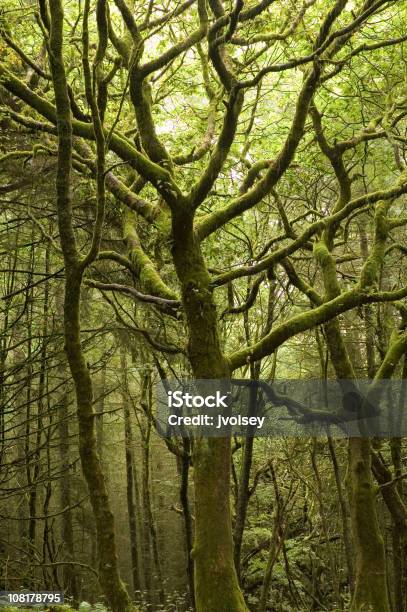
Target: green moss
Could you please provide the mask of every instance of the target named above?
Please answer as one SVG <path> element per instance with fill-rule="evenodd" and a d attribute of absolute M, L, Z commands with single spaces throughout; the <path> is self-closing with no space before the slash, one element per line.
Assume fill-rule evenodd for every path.
<path fill-rule="evenodd" d="M 229 485 L 231 452 L 229 439 L 199 440 L 194 451 L 194 473 L 195 495 L 199 501 L 196 507 L 196 533 L 194 549 L 196 596 L 196 612 L 247 612 L 247 608 L 240 590 L 234 565 L 230 511 L 230 496 Z"/>
<path fill-rule="evenodd" d="M 326 295 L 329 300 L 339 295 L 341 291 L 337 278 L 336 267 L 336 263 L 325 242 L 323 240 L 314 243 L 313 252 L 316 259 L 320 266 L 322 271 Z"/>
<path fill-rule="evenodd" d="M 128 249 L 128 257 L 133 266 L 135 273 L 138 277 L 143 290 L 154 295 L 168 299 L 178 299 L 176 293 L 165 284 L 161 278 L 153 263 L 143 249 L 140 243 L 136 229 L 136 220 L 131 210 L 124 210 L 123 233 Z"/>
<path fill-rule="evenodd" d="M 368 610 L 375 612 L 389 612 L 390 609 L 387 590 L 387 581 L 384 545 L 377 518 L 376 509 L 375 490 L 372 479 L 371 466 L 371 451 L 370 440 L 365 438 L 354 438 L 349 440 L 349 485 L 351 501 L 351 520 L 356 559 L 356 579 L 355 590 L 351 606 L 351 611 L 356 612 Z"/>
<path fill-rule="evenodd" d="M 377 285 L 381 267 L 384 261 L 386 245 L 389 229 L 389 224 L 387 214 L 392 200 L 382 200 L 377 203 L 375 213 L 375 230 L 374 243 L 371 252 L 362 269 L 360 277 L 360 286 L 365 289 L 369 289 Z"/>

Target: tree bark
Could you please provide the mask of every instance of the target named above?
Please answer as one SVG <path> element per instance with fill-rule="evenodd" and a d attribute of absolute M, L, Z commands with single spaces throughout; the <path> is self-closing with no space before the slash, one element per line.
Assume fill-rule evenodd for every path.
<path fill-rule="evenodd" d="M 375 612 L 386 612 L 390 611 L 388 596 L 385 555 L 383 541 L 377 518 L 375 492 L 372 480 L 371 465 L 371 447 L 370 440 L 366 438 L 350 438 L 349 443 L 349 487 L 351 502 L 351 522 L 355 554 L 355 590 L 351 607 L 352 611 L 369 609 Z"/>
<path fill-rule="evenodd" d="M 126 481 L 127 510 L 128 514 L 130 543 L 131 563 L 131 569 L 133 584 L 133 589 L 135 594 L 141 591 L 141 584 L 139 572 L 138 545 L 139 534 L 137 527 L 137 522 L 136 509 L 134 497 L 134 482 L 133 473 L 134 463 L 133 440 L 128 399 L 127 367 L 124 349 L 122 349 L 121 354 L 122 388 L 122 396 L 124 419 L 125 449 Z"/>
<path fill-rule="evenodd" d="M 350 522 L 349 509 L 343 487 L 338 463 L 335 450 L 334 442 L 331 437 L 328 437 L 328 445 L 332 462 L 336 485 L 340 509 L 346 562 L 348 573 L 348 580 L 351 594 L 354 590 L 354 574 L 353 551 L 350 529 Z"/>
<path fill-rule="evenodd" d="M 234 563 L 230 502 L 230 479 L 231 445 L 230 438 L 210 439 L 196 439 L 193 456 L 195 494 L 195 539 L 193 553 L 195 568 L 195 595 L 197 612 L 248 612 L 240 589 Z M 172 223 L 173 239 L 173 259 L 181 286 L 182 301 L 185 310 L 189 334 L 188 352 L 193 374 L 196 379 L 228 379 L 230 375 L 229 366 L 221 350 L 218 332 L 216 309 L 211 290 L 209 277 L 193 227 L 193 215 L 189 209 L 181 207 L 173 213 Z"/>
<path fill-rule="evenodd" d="M 244 441 L 242 463 L 238 488 L 236 510 L 236 515 L 234 529 L 234 561 L 239 581 L 241 580 L 240 571 L 241 550 L 243 535 L 250 495 L 249 490 L 250 475 L 252 463 L 254 439 L 254 429 L 248 430 L 248 436 Z M 256 385 L 252 385 L 250 389 L 249 412 L 250 416 L 256 414 L 256 406 L 258 394 Z M 260 363 L 250 364 L 251 381 L 258 380 L 260 369 Z"/>
<path fill-rule="evenodd" d="M 349 485 L 350 518 L 355 552 L 355 587 L 352 600 L 351 610 L 356 612 L 365 608 L 370 609 L 374 612 L 390 612 L 387 584 L 387 575 L 383 540 L 377 518 L 375 492 L 371 468 L 371 443 L 369 438 L 350 438 L 348 446 Z M 334 369 L 339 382 L 353 380 L 355 376 L 341 332 L 338 320 L 334 319 L 324 326 L 327 344 Z M 323 275 L 326 297 L 330 299 L 340 293 L 336 273 L 335 263 L 328 249 L 329 239 L 325 236 L 325 242 L 316 246 L 315 250 Z"/>
<path fill-rule="evenodd" d="M 283 501 L 278 486 L 275 472 L 272 464 L 270 464 L 270 470 L 272 477 L 274 489 L 276 506 L 274 514 L 272 535 L 265 573 L 262 585 L 259 604 L 258 608 L 258 612 L 266 612 L 269 593 L 271 585 L 273 569 L 281 549 L 284 544 L 284 535 L 282 526 L 283 516 Z"/>
<path fill-rule="evenodd" d="M 64 560 L 71 562 L 75 559 L 73 528 L 71 506 L 70 474 L 69 441 L 69 426 L 68 393 L 64 391 L 60 401 L 59 419 L 58 423 L 59 435 L 59 449 L 61 464 L 61 468 L 64 472 L 63 477 L 60 481 L 60 490 L 61 508 L 65 510 L 62 515 L 61 519 L 62 525 L 62 539 L 64 546 Z M 69 564 L 63 567 L 63 582 L 66 592 L 74 598 L 74 601 L 78 601 L 79 595 L 78 582 L 76 574 L 75 566 Z M 64 377 L 66 376 L 64 367 L 61 371 Z"/>
<path fill-rule="evenodd" d="M 79 451 L 83 473 L 89 489 L 90 499 L 95 519 L 97 538 L 100 583 L 113 612 L 128 612 L 134 609 L 119 574 L 114 521 L 102 466 L 97 451 L 95 428 L 95 415 L 93 407 L 93 393 L 91 376 L 81 347 L 80 328 L 80 302 L 82 278 L 86 263 L 79 257 L 72 220 L 71 180 L 72 158 L 72 121 L 63 55 L 63 32 L 64 16 L 61 0 L 51 0 L 49 4 L 50 14 L 49 56 L 55 99 L 57 118 L 58 148 L 58 159 L 56 185 L 58 225 L 65 267 L 64 328 L 65 348 L 71 373 L 75 384 L 79 430 Z"/>
<path fill-rule="evenodd" d="M 155 575 L 155 585 L 159 601 L 162 605 L 165 597 L 164 595 L 161 566 L 158 545 L 158 540 L 152 505 L 151 486 L 151 467 L 150 463 L 151 443 L 151 435 L 152 423 L 149 417 L 152 408 L 151 385 L 150 373 L 146 373 L 142 385 L 142 396 L 141 401 L 144 405 L 143 411 L 147 415 L 146 422 L 146 427 L 142 433 L 143 437 L 142 442 L 142 464 L 143 468 L 142 479 L 143 512 L 144 524 L 145 550 L 145 562 L 148 562 L 150 570 L 147 569 L 145 574 L 149 585 L 150 595 L 153 591 L 152 587 L 154 583 L 151 579 L 151 553 L 154 565 Z"/>
<path fill-rule="evenodd" d="M 193 541 L 193 528 L 189 500 L 189 482 L 190 460 L 190 443 L 189 439 L 183 439 L 183 444 L 184 452 L 179 461 L 179 468 L 181 480 L 180 493 L 180 501 L 182 509 L 185 539 L 185 544 L 187 563 L 187 571 L 188 585 L 192 609 L 195 609 L 195 596 L 194 573 L 194 565 L 192 557 Z"/>

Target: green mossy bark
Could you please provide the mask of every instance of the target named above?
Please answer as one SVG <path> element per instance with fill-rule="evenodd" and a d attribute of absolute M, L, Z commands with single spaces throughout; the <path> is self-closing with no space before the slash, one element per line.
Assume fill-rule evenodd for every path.
<path fill-rule="evenodd" d="M 230 508 L 230 470 L 231 454 L 230 439 L 223 439 L 206 439 L 198 441 L 194 453 L 195 517 L 195 538 L 193 552 L 195 567 L 195 596 L 197 612 L 248 612 L 239 586 L 233 558 L 233 545 Z"/>
<path fill-rule="evenodd" d="M 66 268 L 66 278 L 64 307 L 65 325 L 65 348 L 76 391 L 78 423 L 79 427 L 79 451 L 83 473 L 89 490 L 90 500 L 95 518 L 98 554 L 99 582 L 113 612 L 134 612 L 135 608 L 131 603 L 126 589 L 120 578 L 118 566 L 115 532 L 115 525 L 103 471 L 97 449 L 93 403 L 92 380 L 81 348 L 80 335 L 80 320 L 79 316 L 80 302 L 81 272 Z"/>
<path fill-rule="evenodd" d="M 110 137 L 110 143 L 109 147 L 113 151 L 122 159 L 129 162 L 131 166 L 136 168 L 140 174 L 155 185 L 160 181 L 169 181 L 171 177 L 168 171 L 151 161 L 137 150 L 126 138 L 114 133 Z M 0 62 L 0 76 L 2 80 L 2 85 L 8 90 L 33 108 L 54 125 L 57 125 L 57 110 L 50 102 L 33 91 L 6 68 L 4 64 Z M 71 122 L 73 133 L 88 140 L 94 140 L 94 135 L 92 123 L 87 123 L 73 118 Z"/>
<path fill-rule="evenodd" d="M 123 232 L 128 250 L 128 257 L 133 265 L 134 272 L 138 277 L 142 288 L 151 294 L 168 299 L 177 300 L 179 296 L 164 283 L 155 267 L 153 263 L 143 249 L 140 243 L 136 229 L 136 220 L 133 212 L 125 209 L 124 213 Z"/>
<path fill-rule="evenodd" d="M 355 589 L 351 605 L 352 612 L 366 611 L 375 612 L 390 612 L 388 594 L 384 545 L 377 518 L 376 507 L 375 489 L 372 478 L 371 465 L 371 444 L 369 439 L 363 438 L 351 438 L 349 442 L 349 483 L 351 522 L 355 553 Z"/>
<path fill-rule="evenodd" d="M 56 103 L 56 119 L 58 134 L 58 160 L 56 184 L 58 225 L 65 266 L 64 330 L 65 340 L 65 349 L 75 387 L 79 430 L 79 450 L 82 468 L 89 490 L 89 494 L 96 525 L 99 568 L 99 580 L 108 602 L 113 612 L 135 612 L 119 574 L 115 535 L 114 517 L 111 511 L 107 489 L 99 456 L 97 452 L 93 403 L 92 382 L 82 349 L 80 335 L 80 294 L 85 261 L 79 258 L 72 221 L 71 179 L 73 135 L 70 105 L 63 56 L 63 26 L 64 16 L 61 0 L 51 0 L 49 5 L 50 9 L 50 51 L 49 56 Z"/>
<path fill-rule="evenodd" d="M 360 279 L 360 287 L 367 288 L 373 287 L 377 283 L 381 267 L 383 263 L 385 255 L 386 243 L 389 231 L 389 225 L 387 216 L 392 200 L 385 200 L 377 203 L 375 211 L 375 230 L 374 243 L 369 256 L 366 260 L 362 269 Z"/>
<path fill-rule="evenodd" d="M 240 589 L 234 564 L 230 501 L 230 481 L 231 443 L 229 438 L 216 439 L 200 439 L 196 441 L 193 456 L 195 495 L 195 539 L 193 553 L 195 572 L 195 595 L 197 612 L 248 612 Z M 230 375 L 228 364 L 221 350 L 215 305 L 210 287 L 210 278 L 201 253 L 200 246 L 193 229 L 193 214 L 188 210 L 173 213 L 173 257 L 182 292 L 182 300 L 187 320 L 189 336 L 188 352 L 194 376 L 198 379 L 228 379 Z"/>
<path fill-rule="evenodd" d="M 371 441 L 366 438 L 350 438 L 348 448 L 350 518 L 355 554 L 355 585 L 350 609 L 355 612 L 363 610 L 374 612 L 390 612 L 388 595 L 386 566 L 384 546 L 377 518 L 375 492 L 371 467 Z M 338 319 L 333 319 L 324 325 L 327 344 L 338 381 L 355 379 L 355 374 L 342 335 Z M 325 291 L 325 300 L 336 299 L 340 294 L 340 288 L 337 277 L 335 262 L 329 247 L 329 231 L 324 239 L 314 247 L 314 254 L 321 269 Z"/>

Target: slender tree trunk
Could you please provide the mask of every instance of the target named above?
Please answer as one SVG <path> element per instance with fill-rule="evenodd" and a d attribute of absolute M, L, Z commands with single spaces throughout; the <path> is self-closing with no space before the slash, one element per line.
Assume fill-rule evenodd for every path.
<path fill-rule="evenodd" d="M 354 582 L 353 553 L 350 529 L 350 522 L 349 507 L 343 487 L 342 481 L 335 448 L 335 444 L 332 438 L 328 435 L 327 441 L 333 468 L 340 510 L 341 520 L 346 562 L 348 574 L 348 581 L 351 594 L 354 590 Z M 320 360 L 321 374 L 322 379 L 327 379 L 327 371 L 329 360 L 328 353 L 318 329 L 316 329 L 316 338 Z"/>
<path fill-rule="evenodd" d="M 49 0 L 50 16 L 49 59 L 56 104 L 58 143 L 58 159 L 56 183 L 58 226 L 65 267 L 64 329 L 65 347 L 69 365 L 75 386 L 79 432 L 79 451 L 83 473 L 89 489 L 90 500 L 94 514 L 97 538 L 99 567 L 99 580 L 110 606 L 114 612 L 127 612 L 134 609 L 119 574 L 114 521 L 102 466 L 98 455 L 95 431 L 95 415 L 93 407 L 93 393 L 91 376 L 82 350 L 80 332 L 80 301 L 82 277 L 86 266 L 96 255 L 98 247 L 97 230 L 103 217 L 103 206 L 98 199 L 98 223 L 92 241 L 92 247 L 84 260 L 78 253 L 72 219 L 71 180 L 72 160 L 72 124 L 70 104 L 63 55 L 63 36 L 64 14 L 61 0 Z M 100 126 L 93 113 L 95 134 L 98 146 L 98 198 L 103 195 L 104 179 L 104 145 L 100 143 Z"/>
<path fill-rule="evenodd" d="M 195 608 L 194 566 L 192 555 L 193 543 L 193 532 L 192 519 L 189 502 L 189 480 L 190 458 L 190 443 L 188 439 L 184 439 L 184 453 L 179 462 L 179 466 L 181 478 L 180 495 L 180 501 L 183 513 L 185 541 L 185 549 L 187 561 L 187 576 L 190 599 L 192 608 Z"/>
<path fill-rule="evenodd" d="M 355 590 L 351 608 L 354 611 L 369 609 L 375 612 L 386 612 L 390 610 L 388 598 L 386 568 L 383 540 L 378 523 L 376 509 L 375 488 L 372 483 L 371 464 L 371 449 L 370 440 L 366 438 L 350 438 L 349 443 L 349 486 L 351 501 L 351 521 L 355 554 Z"/>
<path fill-rule="evenodd" d="M 279 522 L 276 515 L 273 521 L 273 530 L 267 561 L 264 577 L 261 589 L 260 600 L 258 608 L 258 612 L 266 612 L 268 599 L 271 585 L 273 570 L 275 564 L 278 558 L 281 546 L 280 540 L 281 534 L 279 534 Z"/>
<path fill-rule="evenodd" d="M 39 455 L 37 458 L 37 462 L 31 458 L 31 438 L 33 434 L 31 428 L 33 416 L 34 403 L 33 396 L 34 392 L 33 385 L 33 377 L 32 334 L 32 312 L 33 302 L 32 289 L 27 296 L 27 325 L 26 388 L 25 401 L 26 399 L 25 422 L 25 441 L 24 445 L 26 478 L 28 487 L 28 520 L 27 537 L 28 553 L 30 561 L 29 573 L 32 586 L 35 586 L 35 568 L 32 564 L 36 564 L 36 545 L 37 527 L 35 518 L 37 505 L 37 488 L 36 481 L 39 470 L 38 465 Z M 39 443 L 38 436 L 41 438 L 41 431 L 37 429 L 36 442 Z M 38 447 L 35 452 L 38 455 Z"/>
<path fill-rule="evenodd" d="M 148 563 L 150 569 L 146 569 L 146 579 L 147 577 L 151 596 L 153 582 L 151 579 L 151 552 L 155 571 L 155 581 L 160 603 L 164 602 L 164 594 L 161 567 L 158 546 L 158 541 L 151 500 L 150 457 L 151 428 L 152 426 L 151 419 L 147 416 L 146 423 L 146 427 L 143 433 L 142 448 L 143 459 L 142 464 L 143 468 L 142 481 L 143 510 L 145 543 L 144 547 L 145 559 Z M 142 398 L 141 400 L 144 404 L 144 413 L 150 415 L 152 402 L 151 391 L 151 385 L 150 374 L 147 374 L 144 379 L 142 387 Z"/>
<path fill-rule="evenodd" d="M 234 560 L 237 574 L 240 582 L 241 576 L 240 577 L 241 566 L 240 568 L 242 541 L 249 499 L 249 483 L 252 460 L 254 439 L 252 435 L 244 440 L 242 465 L 239 482 L 236 512 L 236 517 L 234 529 Z"/>
<path fill-rule="evenodd" d="M 239 582 L 241 578 L 240 573 L 241 548 L 244 529 L 249 501 L 249 486 L 253 452 L 254 438 L 254 429 L 249 429 L 248 436 L 244 441 L 242 463 L 238 488 L 235 523 L 233 537 L 234 535 L 234 561 Z M 256 414 L 256 406 L 258 393 L 256 385 L 252 385 L 250 389 L 249 406 L 249 416 Z M 251 379 L 254 383 L 258 378 L 260 369 L 258 364 L 251 364 L 250 369 L 251 375 Z"/>
<path fill-rule="evenodd" d="M 316 485 L 316 492 L 322 531 L 324 537 L 328 555 L 331 572 L 331 576 L 330 580 L 332 584 L 333 591 L 336 601 L 340 602 L 340 593 L 339 576 L 337 571 L 336 560 L 329 537 L 328 520 L 323 493 L 324 489 L 318 465 L 317 458 L 318 448 L 317 441 L 314 437 L 312 440 L 311 463 L 313 468 Z"/>
<path fill-rule="evenodd" d="M 10 323 L 13 299 L 11 298 L 3 298 L 2 317 L 3 322 L 2 331 L 0 335 L 0 469 L 2 466 L 6 440 L 5 430 L 6 416 L 5 408 L 6 400 L 5 380 L 6 362 L 8 354 L 9 338 L 10 331 L 13 327 Z M 7 295 L 11 294 L 15 285 L 16 273 L 12 272 L 7 279 L 7 284 L 5 290 Z M 18 249 L 14 249 L 14 252 L 10 253 L 8 257 L 9 266 L 11 270 L 15 270 L 17 267 Z M 18 244 L 20 229 L 17 229 L 16 242 Z"/>
<path fill-rule="evenodd" d="M 105 398 L 106 376 L 106 363 L 104 363 L 101 370 L 100 377 L 100 383 L 97 388 L 98 388 L 98 392 L 99 398 L 96 404 L 96 429 L 97 451 L 102 464 L 104 467 L 104 416 Z"/>
<path fill-rule="evenodd" d="M 350 518 L 355 552 L 355 586 L 351 609 L 355 611 L 361 610 L 365 607 L 373 612 L 389 612 L 386 565 L 383 540 L 378 523 L 373 479 L 371 469 L 371 441 L 366 438 L 351 438 L 348 445 Z M 333 366 L 339 382 L 355 379 L 354 371 L 341 332 L 338 319 L 333 319 L 324 326 L 326 340 Z M 321 267 L 326 295 L 329 300 L 340 294 L 335 262 L 330 252 L 332 237 L 325 235 L 324 241 L 315 246 L 314 251 Z"/>
<path fill-rule="evenodd" d="M 353 593 L 354 587 L 354 575 L 353 550 L 349 525 L 350 522 L 349 509 L 343 488 L 334 443 L 331 437 L 328 437 L 328 445 L 332 462 L 336 485 L 340 509 L 342 525 L 342 530 L 344 543 L 346 563 L 348 572 L 348 580 L 351 594 Z"/>
<path fill-rule="evenodd" d="M 377 518 L 375 491 L 371 469 L 371 443 L 369 438 L 351 438 L 348 445 L 349 487 L 350 513 L 351 525 L 355 555 L 355 587 L 352 602 L 352 610 L 356 611 L 370 608 L 374 612 L 390 612 L 387 588 L 387 575 L 383 540 Z M 326 336 L 332 362 L 339 380 L 345 379 L 349 380 L 354 378 L 353 369 L 350 364 L 337 321 L 333 321 L 325 326 Z"/>
<path fill-rule="evenodd" d="M 79 429 L 79 450 L 82 468 L 89 490 L 91 504 L 94 513 L 97 538 L 97 547 L 101 585 L 114 612 L 125 612 L 132 609 L 127 593 L 119 576 L 114 520 L 111 508 L 105 479 L 97 448 L 94 418 L 92 386 L 90 374 L 81 349 L 80 340 L 79 313 L 80 289 L 81 278 L 78 274 L 66 269 L 66 288 L 64 308 L 65 318 L 65 337 L 68 359 L 75 384 L 77 403 L 77 410 Z"/>
<path fill-rule="evenodd" d="M 133 589 L 135 593 L 141 591 L 141 585 L 139 573 L 138 544 L 139 535 L 137 527 L 137 523 L 136 510 L 134 498 L 134 482 L 133 471 L 134 463 L 133 440 L 128 401 L 127 366 L 124 350 L 122 348 L 121 355 L 122 387 L 122 396 L 124 419 L 125 449 L 126 481 L 127 510 L 128 514 L 132 571 Z"/>
<path fill-rule="evenodd" d="M 70 457 L 69 448 L 69 397 L 68 392 L 64 390 L 60 402 L 58 426 L 59 432 L 59 449 L 61 465 L 63 476 L 60 480 L 60 491 L 61 507 L 64 511 L 61 518 L 62 526 L 62 535 L 64 559 L 69 562 L 74 561 L 75 556 L 72 515 L 71 506 L 72 502 L 71 497 Z M 74 565 L 67 565 L 63 567 L 63 581 L 65 592 L 73 597 L 76 602 L 79 598 L 78 581 Z M 65 368 L 61 368 L 61 373 L 65 378 Z"/>
<path fill-rule="evenodd" d="M 234 540 L 234 560 L 239 582 L 241 582 L 241 554 L 242 542 L 248 506 L 250 498 L 249 486 L 252 463 L 254 443 L 255 428 L 250 427 L 247 431 L 247 435 L 243 445 L 243 456 L 237 493 L 236 516 L 233 536 Z M 269 285 L 266 320 L 260 335 L 263 336 L 270 332 L 273 324 L 273 320 L 275 305 L 275 299 L 276 281 L 273 267 L 270 268 L 267 274 Z M 249 404 L 249 415 L 256 415 L 257 409 L 258 390 L 256 384 L 250 387 Z M 262 364 L 261 360 L 254 363 L 250 363 L 250 380 L 255 383 L 259 380 Z M 249 320 L 249 310 L 244 313 L 244 325 L 247 345 L 251 344 L 251 338 Z M 274 379 L 276 363 L 276 354 L 274 354 L 273 364 L 270 373 L 269 378 Z M 249 296 L 250 285 L 248 285 L 248 294 Z"/>
<path fill-rule="evenodd" d="M 142 592 L 145 588 L 146 582 L 145 572 L 146 574 L 146 569 L 143 563 L 142 547 L 144 535 L 143 529 L 144 529 L 142 518 L 142 507 L 140 489 L 136 464 L 136 453 L 133 451 L 133 468 L 132 470 L 133 482 L 134 500 L 136 516 L 136 528 L 139 535 L 137 548 L 138 562 L 138 569 L 140 584 L 140 589 Z"/>
<path fill-rule="evenodd" d="M 258 612 L 266 612 L 268 599 L 271 585 L 273 569 L 284 542 L 284 536 L 282 526 L 283 501 L 282 501 L 274 469 L 272 465 L 270 465 L 270 469 L 272 476 L 275 495 L 276 507 L 274 514 L 273 527 L 272 535 L 265 573 L 262 585 L 259 604 L 258 608 Z"/>
<path fill-rule="evenodd" d="M 149 484 L 149 424 L 147 420 L 146 429 L 141 429 L 141 496 L 142 518 L 142 548 L 143 568 L 145 581 L 145 594 L 148 601 L 152 596 L 152 565 L 151 542 L 151 533 L 148 519 L 149 513 L 148 505 L 149 503 L 149 494 L 148 490 Z M 144 401 L 143 396 L 145 392 L 145 378 L 142 383 L 142 396 L 141 401 Z"/>

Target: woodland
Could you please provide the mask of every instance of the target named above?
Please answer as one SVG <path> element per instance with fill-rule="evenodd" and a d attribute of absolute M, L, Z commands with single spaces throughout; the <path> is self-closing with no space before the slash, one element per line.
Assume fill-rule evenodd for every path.
<path fill-rule="evenodd" d="M 407 611 L 407 446 L 403 437 L 168 437 L 157 436 L 156 385 L 164 379 L 367 380 L 373 386 L 392 378 L 407 384 L 407 59 L 407 2 L 399 0 L 1 0 L 0 13 L 0 591 L 64 591 L 66 604 L 42 609 L 174 612 Z"/>

